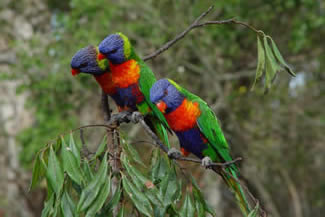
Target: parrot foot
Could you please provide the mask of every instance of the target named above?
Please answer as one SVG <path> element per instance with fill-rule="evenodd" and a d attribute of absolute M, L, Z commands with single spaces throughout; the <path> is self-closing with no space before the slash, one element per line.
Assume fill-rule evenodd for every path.
<path fill-rule="evenodd" d="M 141 113 L 136 111 L 132 113 L 131 117 L 131 121 L 134 123 L 138 123 L 141 118 L 143 117 Z"/>
<path fill-rule="evenodd" d="M 201 160 L 201 165 L 206 168 L 207 168 L 211 167 L 212 163 L 213 163 L 210 157 L 207 156 L 205 157 Z"/>
<path fill-rule="evenodd" d="M 168 157 L 175 159 L 177 159 L 181 157 L 182 155 L 182 153 L 178 150 L 176 148 L 172 148 L 168 150 Z"/>

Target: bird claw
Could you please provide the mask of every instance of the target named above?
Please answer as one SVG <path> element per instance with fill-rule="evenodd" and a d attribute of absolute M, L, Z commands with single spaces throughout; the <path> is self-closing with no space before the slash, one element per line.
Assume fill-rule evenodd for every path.
<path fill-rule="evenodd" d="M 213 163 L 210 157 L 207 156 L 205 157 L 201 160 L 201 165 L 206 168 L 207 168 L 211 167 L 212 163 Z"/>
<path fill-rule="evenodd" d="M 134 123 L 138 123 L 141 118 L 142 118 L 142 114 L 139 112 L 136 111 L 132 113 L 131 116 L 131 121 Z"/>
<path fill-rule="evenodd" d="M 181 157 L 182 155 L 182 153 L 178 150 L 175 148 L 170 148 L 168 151 L 168 157 L 175 159 L 177 159 Z"/>

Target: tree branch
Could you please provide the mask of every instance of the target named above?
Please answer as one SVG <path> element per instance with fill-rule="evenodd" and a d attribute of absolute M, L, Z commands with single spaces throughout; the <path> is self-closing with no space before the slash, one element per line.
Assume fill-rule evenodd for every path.
<path fill-rule="evenodd" d="M 173 39 L 164 44 L 164 45 L 154 52 L 142 58 L 145 61 L 152 59 L 153 59 L 162 53 L 167 50 L 177 42 L 185 37 L 191 30 L 209 25 L 230 24 L 234 24 L 241 25 L 253 31 L 257 34 L 261 35 L 265 34 L 260 30 L 258 30 L 254 27 L 244 22 L 236 20 L 235 18 L 227 19 L 228 20 L 211 21 L 207 21 L 200 23 L 200 21 L 210 13 L 213 8 L 213 6 L 211 6 L 197 18 L 194 21 L 191 25 L 187 27 L 184 31 L 180 33 Z"/>

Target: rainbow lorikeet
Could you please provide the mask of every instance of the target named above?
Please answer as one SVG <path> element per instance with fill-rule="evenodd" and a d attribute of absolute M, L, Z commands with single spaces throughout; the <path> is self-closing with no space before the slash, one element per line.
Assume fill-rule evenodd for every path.
<path fill-rule="evenodd" d="M 208 166 L 212 162 L 220 162 L 231 161 L 232 159 L 229 152 L 229 147 L 214 113 L 204 100 L 183 88 L 173 81 L 168 79 L 160 79 L 152 87 L 150 91 L 150 101 L 155 104 L 164 115 L 170 127 L 178 137 L 183 155 L 187 156 L 190 152 L 202 159 L 202 165 Z M 234 192 L 240 207 L 246 217 L 250 209 L 240 184 L 236 182 L 238 169 L 233 163 L 225 170 L 216 170 L 222 177 L 230 189 Z M 169 154 L 176 154 L 173 148 Z"/>
<path fill-rule="evenodd" d="M 71 71 L 73 76 L 74 76 L 80 73 L 87 73 L 93 75 L 102 88 L 104 92 L 110 96 L 114 101 L 119 109 L 120 110 L 125 107 L 125 103 L 122 97 L 119 95 L 117 87 L 114 84 L 112 80 L 112 74 L 110 73 L 109 64 L 107 59 L 100 60 L 97 58 L 99 52 L 97 47 L 90 45 L 83 48 L 76 52 L 71 61 Z"/>

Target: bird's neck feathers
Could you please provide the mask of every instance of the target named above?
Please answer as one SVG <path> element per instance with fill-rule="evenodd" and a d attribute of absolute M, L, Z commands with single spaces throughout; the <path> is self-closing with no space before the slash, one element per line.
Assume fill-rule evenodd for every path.
<path fill-rule="evenodd" d="M 169 125 L 173 130 L 178 131 L 184 131 L 188 130 L 192 128 L 196 125 L 197 118 L 200 116 L 201 112 L 199 108 L 199 104 L 195 102 L 189 101 L 186 97 L 182 102 L 176 109 L 171 112 L 165 114 L 166 119 Z"/>
<path fill-rule="evenodd" d="M 126 88 L 133 84 L 137 83 L 140 77 L 140 67 L 136 60 L 131 59 L 121 64 L 110 64 L 110 69 L 112 73 L 112 79 L 115 84 L 120 88 Z"/>

